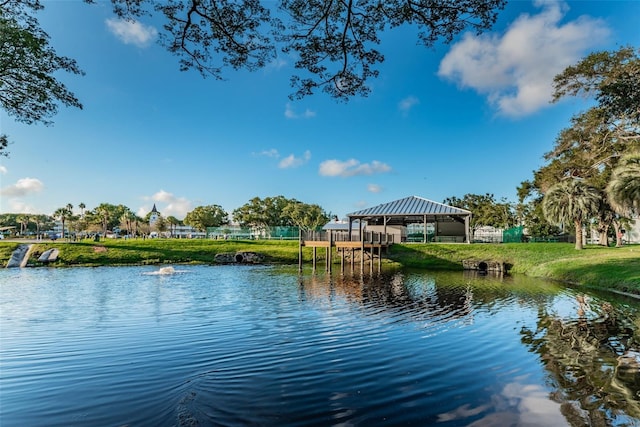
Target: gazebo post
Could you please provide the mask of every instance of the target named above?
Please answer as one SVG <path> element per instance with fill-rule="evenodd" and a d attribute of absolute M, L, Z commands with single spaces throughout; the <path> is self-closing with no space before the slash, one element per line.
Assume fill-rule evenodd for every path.
<path fill-rule="evenodd" d="M 470 236 L 470 215 L 466 215 L 468 216 L 465 216 L 465 235 L 466 241 L 467 243 L 471 243 Z"/>
<path fill-rule="evenodd" d="M 427 216 L 425 213 L 424 218 L 423 228 L 424 232 L 423 239 L 423 243 L 427 244 Z"/>
<path fill-rule="evenodd" d="M 329 230 L 329 244 L 327 250 L 326 263 L 326 270 L 327 272 L 331 272 L 332 265 L 332 244 L 333 246 L 332 237 L 333 239 L 332 233 L 333 235 L 332 230 Z"/>
<path fill-rule="evenodd" d="M 360 235 L 360 239 L 361 261 L 360 270 L 361 274 L 364 274 L 364 233 L 362 225 L 362 220 L 361 218 L 359 225 Z"/>
<path fill-rule="evenodd" d="M 299 272 L 302 272 L 303 268 L 302 263 L 303 256 L 302 247 L 303 242 L 302 235 L 302 230 L 299 230 Z"/>
<path fill-rule="evenodd" d="M 385 214 L 383 217 L 383 231 L 386 236 L 387 233 L 387 217 Z"/>
<path fill-rule="evenodd" d="M 313 246 L 313 269 L 312 267 L 314 274 L 316 271 L 316 262 L 317 250 L 316 246 Z"/>

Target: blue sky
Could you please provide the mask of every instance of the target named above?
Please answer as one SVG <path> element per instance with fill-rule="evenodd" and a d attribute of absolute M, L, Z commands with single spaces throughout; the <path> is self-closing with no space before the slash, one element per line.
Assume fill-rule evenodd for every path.
<path fill-rule="evenodd" d="M 156 43 L 160 21 L 148 17 L 132 25 L 116 20 L 106 1 L 93 5 L 70 1 L 45 1 L 45 10 L 37 15 L 59 54 L 75 58 L 86 76 L 60 75 L 60 79 L 80 98 L 84 110 L 61 107 L 52 127 L 20 124 L 0 110 L 0 130 L 13 140 L 9 158 L 0 158 L 0 212 L 52 213 L 58 207 L 84 202 L 89 210 L 104 202 L 125 205 L 144 216 L 155 203 L 163 215 L 181 218 L 198 205 L 218 204 L 230 213 L 254 197 L 283 196 L 318 205 L 340 217 L 356 210 L 413 195 L 441 202 L 447 197 L 489 193 L 516 202 L 516 187 L 544 163 L 543 154 L 550 150 L 559 131 L 568 125 L 570 117 L 590 106 L 586 100 L 572 99 L 550 105 L 551 78 L 592 51 L 640 45 L 640 1 L 591 1 L 545 2 L 511 1 L 500 14 L 497 24 L 481 36 L 464 32 L 450 44 L 427 48 L 417 45 L 413 28 L 402 28 L 384 34 L 380 49 L 386 57 L 369 96 L 341 103 L 319 93 L 299 101 L 289 101 L 293 58 L 284 56 L 258 72 L 225 70 L 226 80 L 204 79 L 196 71 L 180 72 L 177 59 Z"/>

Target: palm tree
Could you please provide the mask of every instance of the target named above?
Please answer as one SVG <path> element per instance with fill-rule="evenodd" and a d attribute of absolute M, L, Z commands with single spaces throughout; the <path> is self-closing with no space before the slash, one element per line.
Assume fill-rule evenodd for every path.
<path fill-rule="evenodd" d="M 103 203 L 96 207 L 94 211 L 101 224 L 102 228 L 102 236 L 106 238 L 107 229 L 111 215 L 108 204 Z"/>
<path fill-rule="evenodd" d="M 600 201 L 600 195 L 597 189 L 586 184 L 582 180 L 573 178 L 562 181 L 551 187 L 545 195 L 542 204 L 544 215 L 548 221 L 553 223 L 568 222 L 572 221 L 575 227 L 576 241 L 575 248 L 579 250 L 583 249 L 583 235 L 582 230 L 583 224 L 588 218 L 597 213 Z"/>
<path fill-rule="evenodd" d="M 166 219 L 168 223 L 170 226 L 170 233 L 173 238 L 176 228 L 176 226 L 180 224 L 180 221 L 174 216 L 168 216 Z"/>
<path fill-rule="evenodd" d="M 622 215 L 636 213 L 640 213 L 640 151 L 635 151 L 627 154 L 622 157 L 612 173 L 611 179 L 606 189 L 609 200 L 613 208 Z"/>
<path fill-rule="evenodd" d="M 20 235 L 23 236 L 26 231 L 27 231 L 29 222 L 30 222 L 30 219 L 28 215 L 21 214 L 16 217 L 16 221 L 20 224 Z"/>
<path fill-rule="evenodd" d="M 65 238 L 65 224 L 66 220 L 72 216 L 72 212 L 69 208 L 70 204 L 66 206 L 61 208 L 59 208 L 53 213 L 53 217 L 61 222 L 62 226 L 62 231 L 61 238 Z"/>
<path fill-rule="evenodd" d="M 84 210 L 86 207 L 86 206 L 82 201 L 78 206 L 81 210 L 81 217 L 84 217 Z"/>

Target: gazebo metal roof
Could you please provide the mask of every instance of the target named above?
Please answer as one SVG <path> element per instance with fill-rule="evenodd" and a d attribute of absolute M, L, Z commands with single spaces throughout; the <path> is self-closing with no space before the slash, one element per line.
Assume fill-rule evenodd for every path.
<path fill-rule="evenodd" d="M 412 196 L 368 208 L 348 214 L 350 232 L 355 221 L 360 221 L 360 227 L 364 221 L 371 226 L 383 226 L 386 234 L 386 226 L 406 226 L 410 224 L 423 223 L 426 230 L 428 222 L 440 224 L 453 222 L 463 224 L 464 242 L 470 242 L 470 220 L 472 215 L 470 211 L 416 196 Z M 427 233 L 424 233 L 424 240 L 426 244 Z"/>
<path fill-rule="evenodd" d="M 390 217 L 395 216 L 421 216 L 425 215 L 432 216 L 464 216 L 471 215 L 470 211 L 436 202 L 431 200 L 416 196 L 411 196 L 405 198 L 368 208 L 348 214 L 348 218 L 366 218 L 386 216 Z"/>

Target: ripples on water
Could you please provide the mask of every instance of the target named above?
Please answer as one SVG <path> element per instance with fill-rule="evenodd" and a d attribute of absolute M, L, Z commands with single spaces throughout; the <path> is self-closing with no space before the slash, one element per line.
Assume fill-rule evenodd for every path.
<path fill-rule="evenodd" d="M 579 293 L 545 282 L 522 278 L 495 279 L 462 274 L 398 273 L 372 277 L 302 276 L 272 267 L 221 267 L 187 266 L 163 275 L 154 267 L 7 270 L 0 273 L 0 425 L 7 426 L 119 425 L 180 426 L 207 425 L 479 425 L 638 425 L 638 402 L 637 303 Z"/>

